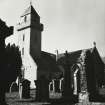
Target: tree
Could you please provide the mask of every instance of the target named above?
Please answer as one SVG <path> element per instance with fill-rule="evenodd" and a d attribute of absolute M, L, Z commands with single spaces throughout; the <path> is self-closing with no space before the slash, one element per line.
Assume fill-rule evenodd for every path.
<path fill-rule="evenodd" d="M 8 72 L 6 74 L 8 81 L 10 84 L 14 81 L 16 81 L 17 75 L 18 77 L 21 73 L 21 69 L 22 63 L 21 55 L 18 47 L 14 45 L 10 46 L 10 44 L 8 44 L 8 46 L 6 48 L 6 56 L 7 60 L 6 61 L 6 67 L 7 65 L 6 69 L 7 68 L 6 72 Z"/>
<path fill-rule="evenodd" d="M 9 44 L 6 48 L 5 45 L 5 39 L 6 37 L 11 35 L 12 33 L 13 35 L 13 27 L 8 27 L 5 23 L 5 22 L 0 19 L 0 105 L 7 105 L 5 101 L 5 94 L 8 87 L 8 84 L 11 84 L 11 82 L 15 81 L 20 72 L 21 64 L 22 64 L 21 57 L 18 47 L 14 46 L 16 45 L 10 46 Z"/>

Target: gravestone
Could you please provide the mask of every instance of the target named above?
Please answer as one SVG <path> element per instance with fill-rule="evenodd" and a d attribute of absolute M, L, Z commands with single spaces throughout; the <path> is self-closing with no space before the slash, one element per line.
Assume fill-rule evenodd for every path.
<path fill-rule="evenodd" d="M 53 84 L 52 80 L 49 84 L 49 92 L 52 92 L 53 90 Z"/>
<path fill-rule="evenodd" d="M 21 100 L 22 98 L 22 83 L 20 81 L 19 86 L 19 96 Z"/>
<path fill-rule="evenodd" d="M 41 102 L 47 102 L 49 99 L 49 81 L 43 76 L 42 76 L 37 80 L 35 81 L 36 89 L 36 99 L 34 100 Z"/>
<path fill-rule="evenodd" d="M 16 82 L 13 82 L 10 87 L 10 93 L 13 92 L 14 92 L 18 91 L 18 87 Z"/>
<path fill-rule="evenodd" d="M 64 78 L 61 78 L 60 81 L 60 92 L 63 92 L 64 88 Z"/>
<path fill-rule="evenodd" d="M 55 86 L 55 92 L 60 92 L 60 80 L 56 79 L 54 80 Z"/>
<path fill-rule="evenodd" d="M 22 98 L 30 98 L 30 81 L 26 79 L 22 81 Z"/>

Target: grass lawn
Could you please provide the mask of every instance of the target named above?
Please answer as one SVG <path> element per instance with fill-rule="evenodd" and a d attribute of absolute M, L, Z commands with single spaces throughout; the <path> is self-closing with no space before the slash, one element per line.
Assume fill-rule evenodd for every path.
<path fill-rule="evenodd" d="M 20 99 L 19 97 L 19 93 L 18 92 L 6 93 L 6 102 L 10 105 L 41 105 L 44 103 L 40 102 L 35 102 L 35 90 L 31 90 L 30 93 L 31 98 L 27 99 Z M 57 94 L 50 93 L 50 98 L 55 99 L 53 98 L 57 99 L 61 97 L 61 94 L 55 93 Z"/>
<path fill-rule="evenodd" d="M 31 98 L 29 99 L 20 99 L 19 96 L 18 92 L 6 93 L 6 102 L 10 105 L 41 105 L 45 103 L 39 102 L 35 102 L 35 90 L 31 90 L 30 92 Z M 88 104 L 85 100 L 84 102 L 76 104 L 74 105 L 105 105 L 105 103 L 92 103 L 88 102 Z M 55 99 L 53 98 L 57 99 L 61 97 L 61 94 L 55 93 L 57 94 L 50 93 L 50 98 Z"/>
<path fill-rule="evenodd" d="M 42 105 L 42 103 L 36 102 L 35 101 L 35 90 L 31 90 L 31 94 L 30 92 L 31 96 L 31 98 L 29 99 L 20 99 L 19 97 L 19 93 L 18 92 L 6 93 L 6 102 L 10 105 Z"/>

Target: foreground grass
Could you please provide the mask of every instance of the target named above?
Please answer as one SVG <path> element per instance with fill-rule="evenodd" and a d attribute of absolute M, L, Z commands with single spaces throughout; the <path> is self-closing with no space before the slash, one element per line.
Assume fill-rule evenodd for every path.
<path fill-rule="evenodd" d="M 20 99 L 19 96 L 18 92 L 6 93 L 6 102 L 10 105 L 41 105 L 45 103 L 41 102 L 35 102 L 35 90 L 31 90 L 30 94 L 31 96 L 31 98 L 29 99 Z M 85 100 L 84 101 L 76 104 L 74 105 L 105 105 L 105 103 L 97 103 L 99 102 L 95 103 L 91 103 Z M 50 96 L 50 98 L 55 99 L 53 98 L 57 99 L 61 97 L 61 94 L 56 94 L 58 93 L 55 94 L 51 93 Z M 65 103 L 65 105 L 66 105 L 66 104 Z M 67 103 L 67 105 L 68 105 L 68 104 Z"/>
<path fill-rule="evenodd" d="M 27 99 L 20 99 L 19 96 L 18 92 L 6 93 L 6 102 L 10 105 L 41 105 L 44 103 L 35 102 L 35 90 L 31 90 L 31 94 L 30 92 L 31 96 L 31 98 Z"/>

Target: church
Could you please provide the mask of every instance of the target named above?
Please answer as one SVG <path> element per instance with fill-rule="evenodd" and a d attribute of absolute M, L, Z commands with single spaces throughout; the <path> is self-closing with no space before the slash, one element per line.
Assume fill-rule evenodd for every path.
<path fill-rule="evenodd" d="M 30 87 L 33 88 L 35 88 L 35 83 L 33 82 L 42 76 L 44 76 L 49 79 L 50 79 L 52 75 L 62 73 L 64 74 L 62 75 L 63 77 L 66 69 L 65 68 L 66 62 L 65 53 L 63 54 L 57 54 L 57 55 L 42 51 L 41 46 L 41 36 L 44 29 L 44 25 L 41 23 L 40 22 L 40 17 L 34 8 L 32 4 L 30 4 L 30 5 L 23 13 L 20 17 L 20 20 L 16 27 L 17 33 L 16 31 L 17 37 L 17 45 L 18 45 L 21 52 L 22 62 L 22 70 L 23 78 L 27 79 L 32 82 L 31 83 Z M 76 87 L 72 87 L 74 88 L 74 93 L 77 93 L 77 91 L 83 90 L 83 91 L 87 89 L 89 85 L 90 88 L 90 78 L 92 78 L 92 75 L 90 75 L 92 72 L 90 68 L 89 69 L 91 71 L 86 71 L 87 69 L 84 69 L 85 72 L 81 72 L 84 73 L 81 77 L 82 79 L 80 80 L 78 79 L 78 73 L 81 74 L 76 70 L 80 69 L 80 67 L 83 61 L 84 60 L 80 60 L 86 57 L 83 56 L 89 53 L 89 56 L 92 56 L 89 58 L 89 62 L 85 65 L 93 67 L 94 73 L 92 74 L 95 74 L 94 78 L 95 80 L 97 76 L 97 83 L 93 85 L 97 86 L 96 85 L 96 84 L 102 86 L 102 84 L 105 78 L 104 77 L 104 64 L 102 60 L 96 47 L 96 45 L 94 42 L 94 47 L 89 49 L 85 49 L 72 52 L 68 52 L 68 60 L 71 68 L 70 69 L 73 74 L 72 73 L 73 78 L 77 81 L 77 83 L 73 80 L 71 81 L 74 81 L 73 84 Z M 82 89 L 77 89 L 77 85 L 81 86 L 80 85 L 80 81 L 83 86 L 84 87 L 79 87 Z M 92 65 L 90 65 L 90 61 L 92 60 Z M 76 74 L 77 76 L 76 78 L 74 78 Z M 78 80 L 79 80 L 79 85 L 78 83 L 77 79 Z M 87 77 L 86 74 L 89 74 Z M 82 67 L 84 67 L 83 64 Z M 87 80 L 87 84 L 86 82 Z M 86 76 L 83 76 L 84 75 Z M 89 76 L 91 77 L 88 77 Z M 94 81 L 93 82 L 94 84 Z M 96 87 L 95 88 L 96 90 Z"/>

